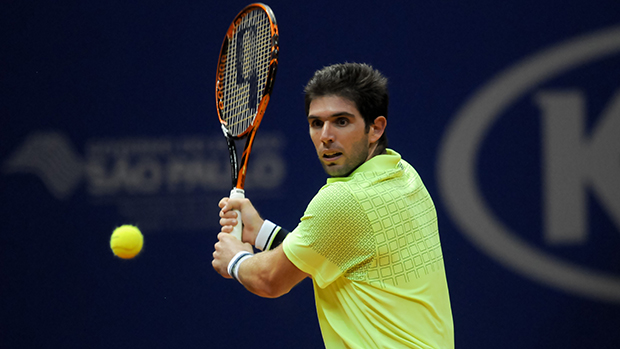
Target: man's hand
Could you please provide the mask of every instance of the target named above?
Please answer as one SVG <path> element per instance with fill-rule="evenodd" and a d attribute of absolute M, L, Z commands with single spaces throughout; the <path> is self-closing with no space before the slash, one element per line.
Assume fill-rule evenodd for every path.
<path fill-rule="evenodd" d="M 228 273 L 227 269 L 231 259 L 240 251 L 246 251 L 253 253 L 252 247 L 250 244 L 241 242 L 229 233 L 221 232 L 217 236 L 219 241 L 215 245 L 215 249 L 213 256 L 212 266 L 219 274 L 226 278 L 232 278 Z"/>
<path fill-rule="evenodd" d="M 256 237 L 264 221 L 248 199 L 230 199 L 226 197 L 219 202 L 219 206 L 221 210 L 219 214 L 220 218 L 221 231 L 225 233 L 231 233 L 237 222 L 237 215 L 233 210 L 235 209 L 241 211 L 243 226 L 242 241 L 255 245 Z"/>
<path fill-rule="evenodd" d="M 241 251 L 254 252 L 252 247 L 255 243 L 256 237 L 264 221 L 248 199 L 230 199 L 226 196 L 218 204 L 221 210 L 219 214 L 220 218 L 221 231 L 217 236 L 219 241 L 215 245 L 212 265 L 215 270 L 225 278 L 232 278 L 228 273 L 228 266 L 232 258 Z M 294 286 L 309 275 L 303 272 L 288 260 L 281 245 L 274 249 L 269 251 L 258 253 L 243 263 L 243 268 L 239 270 L 239 281 L 251 292 L 262 297 L 274 298 L 289 292 Z M 233 227 L 237 222 L 237 215 L 233 210 L 237 209 L 241 212 L 243 224 L 243 232 L 242 236 L 244 243 L 240 241 L 231 234 Z"/>

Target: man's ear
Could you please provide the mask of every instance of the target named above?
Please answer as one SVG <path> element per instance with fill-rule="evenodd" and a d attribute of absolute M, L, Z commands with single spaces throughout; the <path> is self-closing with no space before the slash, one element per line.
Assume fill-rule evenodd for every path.
<path fill-rule="evenodd" d="M 370 126 L 369 133 L 369 141 L 370 143 L 374 143 L 378 141 L 381 137 L 385 131 L 385 129 L 387 125 L 387 119 L 383 116 L 378 116 Z"/>

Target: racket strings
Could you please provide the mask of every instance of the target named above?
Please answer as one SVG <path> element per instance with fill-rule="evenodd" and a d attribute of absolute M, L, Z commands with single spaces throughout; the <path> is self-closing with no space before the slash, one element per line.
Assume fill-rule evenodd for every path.
<path fill-rule="evenodd" d="M 237 136 L 243 133 L 253 124 L 267 81 L 270 61 L 271 45 L 271 28 L 269 19 L 266 13 L 261 10 L 254 10 L 245 15 L 237 26 L 229 45 L 228 54 L 225 65 L 224 73 L 222 118 L 226 123 L 226 127 L 233 136 Z"/>

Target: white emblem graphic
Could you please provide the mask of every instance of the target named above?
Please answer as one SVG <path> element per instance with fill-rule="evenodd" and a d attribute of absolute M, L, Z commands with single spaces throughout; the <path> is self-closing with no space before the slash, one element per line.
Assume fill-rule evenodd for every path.
<path fill-rule="evenodd" d="M 620 302 L 620 277 L 557 258 L 541 249 L 527 243 L 497 218 L 481 194 L 477 182 L 476 168 L 480 147 L 494 121 L 524 94 L 531 92 L 540 84 L 576 68 L 620 53 L 620 28 L 615 28 L 577 38 L 528 58 L 507 70 L 486 84 L 459 110 L 444 136 L 437 169 L 441 193 L 448 210 L 467 238 L 480 249 L 507 267 L 539 282 L 584 296 L 614 302 Z M 604 207 L 620 231 L 620 93 L 613 96 L 602 113 L 592 131 L 587 135 L 581 123 L 586 116 L 580 105 L 584 100 L 578 91 L 541 91 L 535 94 L 534 101 L 542 111 L 543 125 L 543 184 L 545 231 L 545 242 L 552 244 L 568 244 L 583 241 L 586 236 L 585 190 L 590 189 L 600 204 Z"/>
<path fill-rule="evenodd" d="M 38 132 L 30 135 L 26 140 L 13 154 L 4 164 L 5 173 L 15 173 L 22 172 L 35 174 L 42 180 L 50 192 L 58 199 L 63 199 L 70 195 L 80 183 L 83 172 L 83 161 L 74 151 L 70 143 L 66 137 L 58 133 L 46 133 Z"/>

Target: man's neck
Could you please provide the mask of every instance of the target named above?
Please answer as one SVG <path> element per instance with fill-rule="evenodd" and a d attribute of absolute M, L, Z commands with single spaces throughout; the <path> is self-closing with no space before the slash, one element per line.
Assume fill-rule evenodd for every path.
<path fill-rule="evenodd" d="M 367 161 L 377 155 L 385 154 L 387 153 L 386 148 L 378 146 L 378 143 L 374 143 L 369 150 L 369 154 L 366 160 Z"/>

